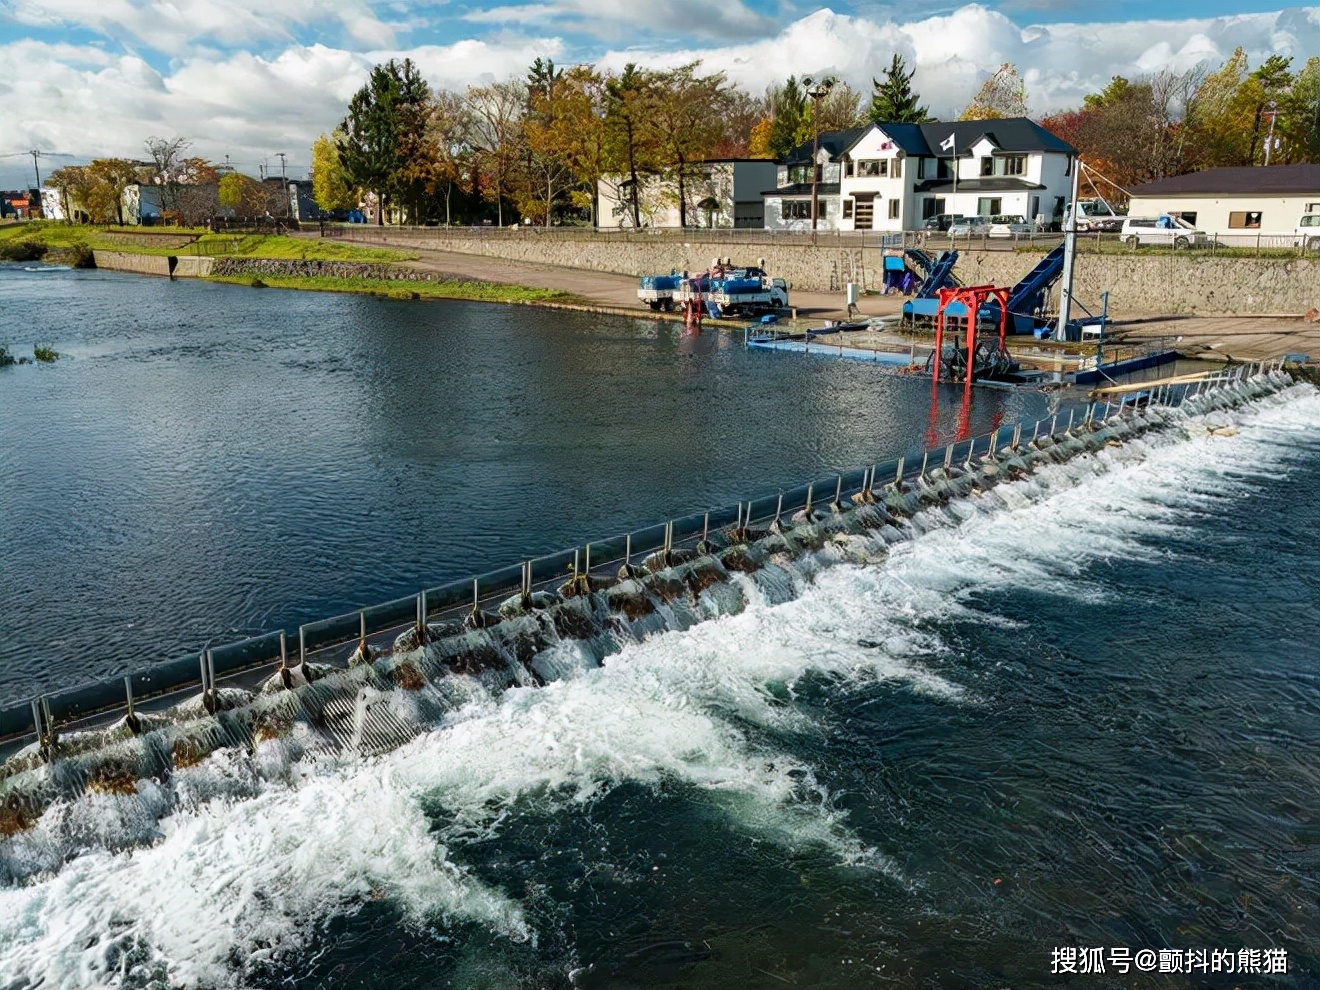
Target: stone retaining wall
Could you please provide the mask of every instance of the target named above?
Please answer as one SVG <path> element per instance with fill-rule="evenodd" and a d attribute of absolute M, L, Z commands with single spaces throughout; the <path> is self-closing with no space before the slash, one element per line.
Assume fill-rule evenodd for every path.
<path fill-rule="evenodd" d="M 881 255 L 877 247 L 856 247 L 823 234 L 817 244 L 777 241 L 773 236 L 690 242 L 622 236 L 548 236 L 525 230 L 494 231 L 483 234 L 389 227 L 350 230 L 351 240 L 407 248 L 448 251 L 637 276 L 677 270 L 704 270 L 714 257 L 731 257 L 735 263 L 753 263 L 764 257 L 767 269 L 804 291 L 842 291 L 844 283 L 855 280 L 870 289 L 880 283 Z M 1099 307 L 1101 292 L 1110 291 L 1110 311 L 1120 317 L 1155 314 L 1248 315 L 1304 312 L 1320 303 L 1320 260 L 1204 257 L 1170 252 L 1166 255 L 1089 254 L 1083 249 L 1077 258 L 1076 297 L 1089 307 Z M 1013 285 L 1035 265 L 1048 248 L 1034 252 L 968 250 L 961 253 L 956 272 L 965 283 Z"/>
<path fill-rule="evenodd" d="M 457 276 L 445 275 L 387 263 L 366 263 L 343 261 L 318 261 L 312 260 L 221 257 L 214 259 L 208 273 L 215 276 L 290 277 L 309 277 L 324 276 L 342 278 L 419 282 L 442 281 L 468 281 Z"/>

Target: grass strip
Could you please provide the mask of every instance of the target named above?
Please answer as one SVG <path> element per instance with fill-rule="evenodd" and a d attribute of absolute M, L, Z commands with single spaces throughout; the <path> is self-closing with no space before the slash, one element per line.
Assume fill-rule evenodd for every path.
<path fill-rule="evenodd" d="M 457 278 L 415 282 L 395 280 L 325 276 L 238 276 L 214 276 L 205 280 L 248 286 L 372 295 L 394 299 L 444 299 L 512 303 L 546 303 L 577 304 L 587 302 L 576 295 L 559 290 L 512 285 Z"/>

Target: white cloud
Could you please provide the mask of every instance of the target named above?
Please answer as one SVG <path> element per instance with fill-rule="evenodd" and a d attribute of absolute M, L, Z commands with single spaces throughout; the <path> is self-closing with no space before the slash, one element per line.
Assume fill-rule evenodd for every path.
<path fill-rule="evenodd" d="M 221 161 L 227 153 L 250 169 L 276 150 L 289 153 L 292 174 L 302 174 L 315 136 L 334 127 L 374 62 L 411 56 L 431 84 L 455 90 L 521 73 L 537 55 L 565 63 L 588 55 L 559 37 L 530 38 L 526 22 L 484 38 L 404 49 L 388 43 L 387 28 L 361 0 L 289 0 L 279 3 L 173 0 L 173 7 L 217 20 L 223 8 L 230 19 L 216 30 L 228 38 L 277 38 L 300 18 L 331 17 L 362 39 L 354 50 L 324 45 L 282 44 L 266 55 L 241 50 L 220 53 L 193 47 L 160 70 L 133 53 L 23 39 L 0 46 L 0 92 L 8 105 L 24 109 L 7 120 L 0 154 L 35 148 L 88 155 L 139 155 L 148 135 L 187 135 L 199 153 Z M 1003 61 L 1016 62 L 1027 81 L 1032 112 L 1042 113 L 1079 103 L 1083 95 L 1101 89 L 1113 74 L 1135 75 L 1167 66 L 1180 70 L 1205 59 L 1217 64 L 1241 44 L 1255 66 L 1273 51 L 1303 57 L 1320 52 L 1320 6 L 1272 13 L 1162 21 L 1017 27 L 1006 15 L 973 4 L 947 14 L 905 23 L 818 10 L 770 36 L 705 48 L 616 48 L 595 60 L 613 70 L 631 61 L 656 67 L 677 66 L 699 56 L 708 70 L 724 70 L 732 81 L 756 92 L 790 74 L 834 73 L 866 91 L 897 51 L 916 69 L 915 85 L 934 114 L 948 116 L 964 106 L 979 83 Z M 65 23 L 84 17 L 143 38 L 150 33 L 144 18 L 130 15 L 168 4 L 163 0 L 142 4 L 108 0 L 10 0 L 15 16 Z M 615 17 L 622 8 L 616 0 L 562 0 L 542 7 Z M 20 158 L 0 158 L 0 188 L 27 183 L 32 174 Z M 200 37 L 197 28 L 165 25 L 162 44 L 188 45 Z M 672 5 L 683 0 L 651 0 L 646 9 L 652 23 Z"/>

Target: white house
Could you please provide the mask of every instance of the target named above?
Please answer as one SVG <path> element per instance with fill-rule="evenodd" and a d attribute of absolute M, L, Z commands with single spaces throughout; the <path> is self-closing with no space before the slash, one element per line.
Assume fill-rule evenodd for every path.
<path fill-rule="evenodd" d="M 1074 148 L 1025 117 L 994 120 L 920 124 L 882 124 L 821 134 L 816 164 L 820 169 L 817 230 L 918 230 L 926 219 L 941 214 L 985 215 L 1008 214 L 1051 222 L 1061 219 L 1069 195 Z M 767 229 L 810 230 L 811 144 L 796 149 L 780 166 L 777 188 L 765 192 Z"/>
<path fill-rule="evenodd" d="M 764 226 L 762 190 L 775 181 L 777 163 L 761 159 L 719 159 L 693 163 L 685 183 L 687 226 L 721 228 Z M 639 211 L 643 227 L 679 227 L 678 181 L 668 176 L 649 176 L 640 178 Z M 598 227 L 633 227 L 630 181 L 626 175 L 613 174 L 602 177 L 598 184 Z"/>
<path fill-rule="evenodd" d="M 1302 215 L 1320 212 L 1320 164 L 1295 164 L 1265 167 L 1255 166 L 1217 168 L 1159 180 L 1132 188 L 1128 214 L 1135 217 L 1175 214 L 1194 226 L 1213 235 L 1280 235 L 1293 233 Z"/>

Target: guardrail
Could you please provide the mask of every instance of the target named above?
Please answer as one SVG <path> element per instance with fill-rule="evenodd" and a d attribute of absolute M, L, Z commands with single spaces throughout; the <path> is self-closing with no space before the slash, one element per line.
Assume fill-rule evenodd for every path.
<path fill-rule="evenodd" d="M 1089 423 L 1100 407 L 1092 403 L 1064 406 L 1051 418 L 1005 425 L 987 434 L 921 449 L 919 457 L 908 454 L 810 482 L 793 489 L 674 519 L 495 570 L 475 577 L 421 590 L 416 594 L 301 625 L 296 632 L 296 661 L 344 661 L 351 645 L 362 639 L 392 637 L 418 623 L 470 614 L 480 616 L 483 606 L 581 574 L 622 565 L 651 552 L 696 546 L 716 530 L 777 521 L 786 514 L 824 504 L 840 504 L 855 493 L 883 490 L 887 485 L 923 477 L 930 468 L 969 461 L 978 453 L 989 454 L 1006 445 L 1016 446 L 1031 428 L 1029 439 L 1035 440 L 1048 423 L 1047 435 L 1055 435 L 1066 415 L 1067 431 L 1079 420 Z M 117 714 L 165 708 L 187 691 L 214 689 L 219 682 L 250 683 L 290 665 L 291 645 L 285 630 L 276 630 L 130 672 L 117 681 L 92 682 L 40 696 L 0 709 L 0 748 L 9 749 L 52 732 L 95 725 Z M 1210 383 L 1236 380 L 1278 364 L 1240 365 L 1215 378 L 1163 389 L 1151 399 L 1175 406 Z M 1111 404 L 1105 403 L 1103 416 L 1107 419 Z"/>
<path fill-rule="evenodd" d="M 384 226 L 348 224 L 323 224 L 321 237 L 371 241 L 393 242 L 421 239 L 465 238 L 571 240 L 603 240 L 616 243 L 725 243 L 890 249 L 895 250 L 917 247 L 929 250 L 959 249 L 996 250 L 1047 250 L 1062 242 L 1063 233 L 1047 231 L 992 237 L 987 232 L 975 236 L 953 237 L 939 231 L 784 231 L 759 228 L 627 228 L 496 226 Z M 1251 231 L 1209 232 L 1204 243 L 1181 246 L 1172 237 L 1167 244 L 1125 242 L 1117 232 L 1077 232 L 1078 253 L 1161 253 L 1249 256 L 1280 254 L 1320 256 L 1320 234 L 1316 234 L 1316 248 L 1292 234 L 1266 234 Z"/>

